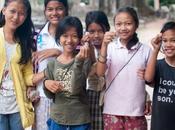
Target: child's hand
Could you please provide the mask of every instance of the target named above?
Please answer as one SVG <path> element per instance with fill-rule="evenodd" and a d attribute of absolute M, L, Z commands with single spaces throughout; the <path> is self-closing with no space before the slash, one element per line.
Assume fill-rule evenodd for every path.
<path fill-rule="evenodd" d="M 104 36 L 103 43 L 103 44 L 107 45 L 111 42 L 113 41 L 116 36 L 116 32 L 106 32 Z"/>
<path fill-rule="evenodd" d="M 159 34 L 154 38 L 151 40 L 151 45 L 152 43 L 153 48 L 155 51 L 159 51 L 161 46 L 162 36 L 161 32 L 160 34 Z"/>
<path fill-rule="evenodd" d="M 61 83 L 62 82 L 51 80 L 45 80 L 44 84 L 47 89 L 51 92 L 53 93 L 57 93 L 61 91 L 62 91 L 63 87 Z"/>
<path fill-rule="evenodd" d="M 88 32 L 86 32 L 86 33 L 81 40 L 81 44 L 83 45 L 87 42 L 90 43 L 90 37 Z"/>
<path fill-rule="evenodd" d="M 144 113 L 146 115 L 151 115 L 152 109 L 151 101 L 146 101 Z"/>
<path fill-rule="evenodd" d="M 57 49 L 53 48 L 52 49 L 48 49 L 40 51 L 34 52 L 32 54 L 32 61 L 36 64 L 44 60 L 45 59 L 49 58 L 50 57 L 57 56 L 61 54 L 61 51 Z"/>
<path fill-rule="evenodd" d="M 31 102 L 35 103 L 39 102 L 40 98 L 39 92 L 37 91 L 35 87 L 28 87 L 27 92 L 27 96 Z"/>
<path fill-rule="evenodd" d="M 43 71 L 38 73 L 37 73 L 33 75 L 32 81 L 34 85 L 37 85 L 45 76 Z"/>
<path fill-rule="evenodd" d="M 144 77 L 145 73 L 145 69 L 138 69 L 137 74 L 137 75 L 141 80 L 145 80 Z"/>
<path fill-rule="evenodd" d="M 90 51 L 89 44 L 87 42 L 82 46 L 80 47 L 80 51 L 79 52 L 76 56 L 76 59 L 80 60 L 84 60 L 90 56 Z"/>

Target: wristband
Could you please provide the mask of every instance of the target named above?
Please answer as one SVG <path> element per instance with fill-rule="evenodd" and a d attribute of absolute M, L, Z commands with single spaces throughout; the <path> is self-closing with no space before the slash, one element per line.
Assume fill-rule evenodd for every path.
<path fill-rule="evenodd" d="M 43 80 L 43 84 L 45 88 L 45 84 L 46 80 L 49 80 L 47 78 Z"/>
<path fill-rule="evenodd" d="M 103 57 L 101 58 L 106 59 L 106 56 L 101 55 L 101 53 L 99 53 L 99 57 Z"/>
<path fill-rule="evenodd" d="M 100 60 L 100 58 L 97 59 L 97 60 L 99 63 L 106 64 L 106 60 L 107 62 L 106 58 L 104 61 Z"/>

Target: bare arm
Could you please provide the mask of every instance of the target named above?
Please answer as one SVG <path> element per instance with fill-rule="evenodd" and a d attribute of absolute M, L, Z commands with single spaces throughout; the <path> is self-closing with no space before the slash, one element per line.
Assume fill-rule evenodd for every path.
<path fill-rule="evenodd" d="M 86 33 L 81 40 L 81 44 L 83 45 L 88 44 L 90 52 L 90 58 L 92 62 L 92 63 L 96 62 L 96 59 L 94 50 L 94 46 L 91 44 L 90 40 L 91 40 L 90 36 L 88 32 L 86 32 Z"/>
<path fill-rule="evenodd" d="M 51 57 L 59 56 L 61 53 L 62 52 L 58 49 L 54 48 L 50 49 L 48 49 L 40 51 L 34 52 L 33 55 L 33 61 L 36 63 L 40 62 L 45 59 Z"/>
<path fill-rule="evenodd" d="M 161 43 L 161 36 L 163 35 L 159 34 L 154 38 L 152 39 L 151 43 L 153 47 L 153 50 L 150 58 L 148 62 L 148 64 L 146 68 L 144 77 L 147 82 L 152 82 L 154 79 L 155 72 L 156 66 L 156 64 L 158 53 L 160 49 Z"/>
<path fill-rule="evenodd" d="M 103 76 L 105 74 L 107 67 L 106 63 L 107 59 L 107 48 L 109 43 L 113 40 L 116 35 L 116 33 L 114 32 L 106 32 L 104 36 L 104 37 L 101 48 L 99 58 L 98 56 L 97 69 L 97 75 L 99 76 Z"/>
<path fill-rule="evenodd" d="M 34 75 L 32 81 L 34 85 L 35 85 L 40 82 L 40 81 L 44 79 L 45 75 L 44 77 L 44 72 L 43 71 L 35 74 Z"/>

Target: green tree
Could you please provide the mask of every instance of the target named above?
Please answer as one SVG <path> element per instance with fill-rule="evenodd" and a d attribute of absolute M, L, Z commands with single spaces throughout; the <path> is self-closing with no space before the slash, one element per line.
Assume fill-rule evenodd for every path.
<path fill-rule="evenodd" d="M 175 0 L 160 0 L 160 6 L 170 6 L 171 4 L 175 4 Z M 153 7 L 154 5 L 154 0 L 150 0 L 148 1 L 149 5 Z"/>

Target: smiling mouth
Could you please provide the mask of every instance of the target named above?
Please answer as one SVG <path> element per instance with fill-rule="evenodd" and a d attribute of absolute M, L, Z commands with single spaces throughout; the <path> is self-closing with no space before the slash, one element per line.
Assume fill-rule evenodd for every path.
<path fill-rule="evenodd" d="M 94 45 L 100 45 L 100 42 L 99 41 L 95 41 L 91 43 Z"/>
<path fill-rule="evenodd" d="M 127 31 L 126 33 L 120 33 L 120 35 L 128 35 Z"/>
<path fill-rule="evenodd" d="M 164 52 L 171 53 L 175 50 L 173 49 L 163 49 L 166 51 Z"/>

